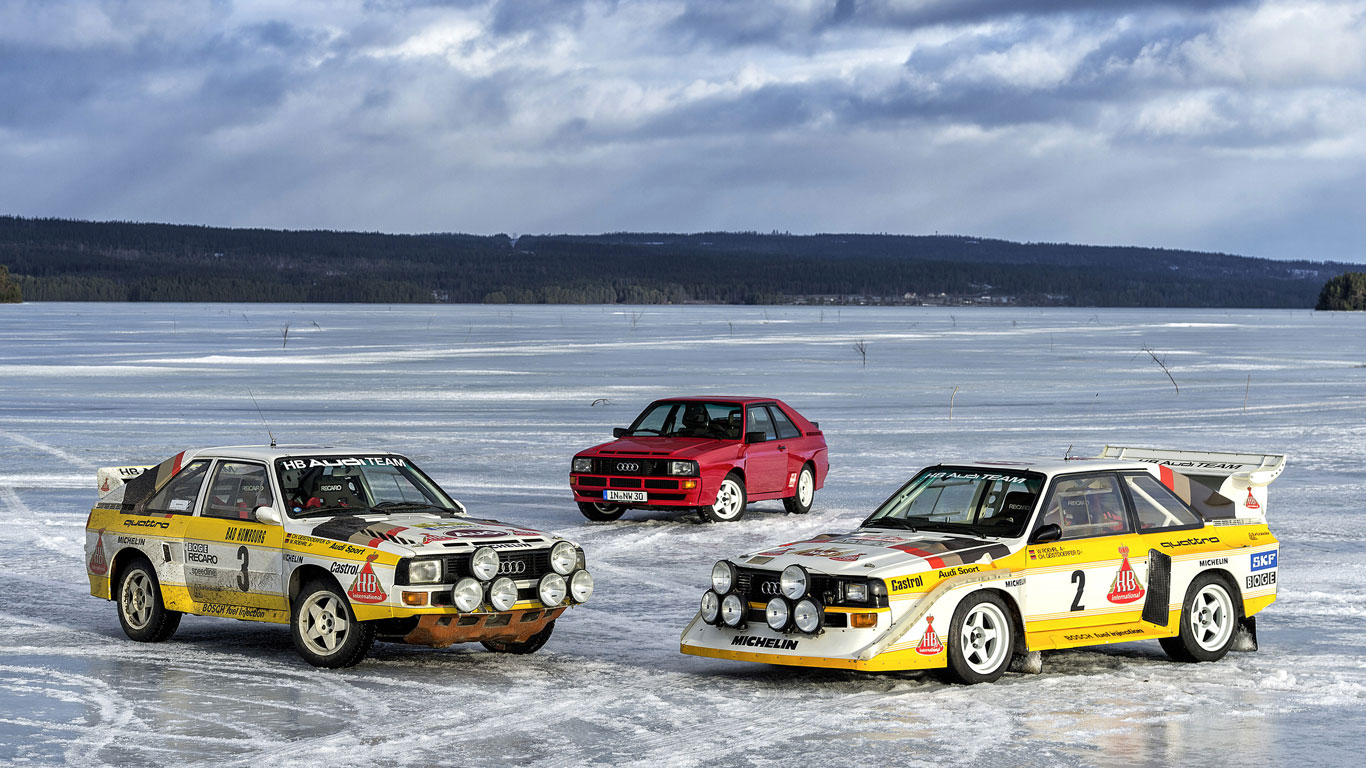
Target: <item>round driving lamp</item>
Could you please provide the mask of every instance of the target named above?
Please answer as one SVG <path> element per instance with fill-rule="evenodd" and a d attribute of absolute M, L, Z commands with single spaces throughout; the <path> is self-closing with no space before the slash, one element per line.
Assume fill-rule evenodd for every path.
<path fill-rule="evenodd" d="M 499 567 L 499 557 L 497 552 L 489 547 L 482 547 L 474 551 L 469 564 L 473 573 L 480 581 L 488 581 L 496 577 Z"/>
<path fill-rule="evenodd" d="M 501 612 L 510 610 L 517 600 L 518 596 L 518 590 L 514 581 L 507 577 L 500 577 L 492 582 L 489 586 L 488 594 L 490 603 L 495 610 Z"/>
<path fill-rule="evenodd" d="M 736 593 L 731 593 L 724 596 L 721 601 L 721 618 L 725 625 L 731 628 L 736 628 L 744 623 L 745 615 L 745 605 L 741 598 Z"/>
<path fill-rule="evenodd" d="M 589 572 L 585 570 L 579 570 L 573 574 L 569 582 L 570 593 L 573 599 L 577 603 L 585 603 L 593 593 L 594 589 L 594 582 L 593 578 Z"/>
<path fill-rule="evenodd" d="M 787 628 L 791 617 L 791 612 L 787 600 L 781 597 L 774 597 L 767 604 L 765 611 L 766 622 L 771 629 L 781 632 Z"/>
<path fill-rule="evenodd" d="M 550 563 L 553 571 L 562 576 L 567 576 L 574 570 L 578 562 L 578 552 L 576 546 L 567 541 L 559 541 L 550 549 Z"/>
<path fill-rule="evenodd" d="M 463 577 L 455 585 L 452 590 L 452 601 L 459 611 L 467 613 L 476 610 L 482 604 L 484 592 L 482 584 L 476 579 L 469 577 Z"/>
<path fill-rule="evenodd" d="M 718 594 L 723 595 L 729 592 L 736 581 L 736 568 L 732 563 L 723 560 L 714 564 L 711 574 L 712 589 Z"/>
<path fill-rule="evenodd" d="M 553 572 L 546 574 L 540 579 L 537 590 L 540 601 L 545 607 L 558 607 L 564 600 L 567 593 L 567 583 L 562 575 Z"/>
<path fill-rule="evenodd" d="M 714 625 L 718 623 L 720 612 L 720 599 L 715 591 L 707 590 L 701 598 L 700 611 L 701 616 L 704 622 L 710 625 Z"/>
<path fill-rule="evenodd" d="M 793 610 L 793 622 L 797 629 L 804 633 L 815 634 L 820 631 L 823 620 L 823 609 L 820 604 L 810 598 L 799 601 Z"/>
<path fill-rule="evenodd" d="M 784 596 L 793 601 L 798 600 L 805 596 L 808 590 L 810 581 L 808 573 L 801 565 L 789 565 L 780 573 L 780 588 Z"/>

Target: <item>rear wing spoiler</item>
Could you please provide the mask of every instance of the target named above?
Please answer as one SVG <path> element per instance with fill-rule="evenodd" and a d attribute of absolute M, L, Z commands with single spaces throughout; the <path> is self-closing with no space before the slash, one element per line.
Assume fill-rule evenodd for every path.
<path fill-rule="evenodd" d="M 1281 454 L 1264 454 L 1175 450 L 1114 446 L 1107 445 L 1098 458 L 1136 461 L 1158 465 L 1162 482 L 1169 487 L 1209 519 L 1250 519 L 1265 522 L 1268 486 L 1283 472 L 1286 457 Z"/>
<path fill-rule="evenodd" d="M 156 465 L 146 465 L 144 466 L 127 466 L 105 467 L 98 469 L 96 481 L 100 499 L 104 497 L 155 466 Z"/>

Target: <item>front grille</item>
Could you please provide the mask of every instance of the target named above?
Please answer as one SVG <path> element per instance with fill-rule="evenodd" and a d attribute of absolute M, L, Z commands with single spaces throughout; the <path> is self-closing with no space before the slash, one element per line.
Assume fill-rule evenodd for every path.
<path fill-rule="evenodd" d="M 499 576 L 508 576 L 515 580 L 538 579 L 551 570 L 549 549 L 530 551 L 499 551 L 500 565 Z M 474 575 L 470 569 L 470 561 L 474 552 L 450 554 L 444 556 L 444 582 L 452 583 L 460 578 Z"/>
<path fill-rule="evenodd" d="M 765 603 L 773 597 L 782 595 L 779 588 L 780 572 L 776 571 L 737 567 L 737 575 L 735 591 L 749 602 Z M 827 575 L 808 572 L 811 582 L 809 592 L 825 606 L 844 605 L 852 607 L 883 607 L 887 605 L 885 596 L 874 595 L 868 603 L 842 602 L 843 590 L 841 582 L 856 581 L 861 582 L 865 579 L 842 579 Z"/>
<path fill-rule="evenodd" d="M 581 486 L 590 487 L 601 487 L 606 485 L 606 478 L 598 477 L 593 477 L 581 476 L 578 481 Z"/>
<path fill-rule="evenodd" d="M 678 480 L 643 480 L 644 488 L 651 489 L 677 490 L 679 485 Z"/>
<path fill-rule="evenodd" d="M 614 488 L 637 489 L 642 488 L 642 480 L 633 478 L 614 478 L 609 478 L 608 487 Z"/>
<path fill-rule="evenodd" d="M 618 458 L 593 458 L 594 473 L 612 475 L 659 476 L 667 474 L 667 462 L 662 460 L 631 457 L 622 457 Z"/>

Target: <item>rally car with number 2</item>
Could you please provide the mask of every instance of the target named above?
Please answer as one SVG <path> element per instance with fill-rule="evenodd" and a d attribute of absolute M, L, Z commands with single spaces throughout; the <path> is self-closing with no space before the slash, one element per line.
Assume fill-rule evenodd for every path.
<path fill-rule="evenodd" d="M 1036 651 L 1157 638 L 1168 655 L 1179 661 L 1214 661 L 1238 644 L 1240 650 L 1256 650 L 1255 615 L 1276 600 L 1279 544 L 1266 525 L 1267 489 L 1284 467 L 1284 456 L 1107 447 L 1099 459 L 940 464 L 920 471 L 855 530 L 787 544 L 716 562 L 698 613 L 680 637 L 683 654 L 785 665 L 876 671 L 944 668 L 952 678 L 964 683 L 993 682 L 1020 656 L 1023 668 L 1037 667 Z"/>
<path fill-rule="evenodd" d="M 406 457 L 390 452 L 301 446 L 297 447 L 230 447 L 184 451 L 154 467 L 128 466 L 100 469 L 97 478 L 101 496 L 89 515 L 86 532 L 86 561 L 91 594 L 115 601 L 122 630 L 135 641 L 162 641 L 172 636 L 184 613 L 290 625 L 294 646 L 304 659 L 319 667 L 347 667 L 362 661 L 376 639 L 437 647 L 476 640 L 495 652 L 532 653 L 548 641 L 556 620 L 570 606 L 588 601 L 594 586 L 581 549 L 571 542 L 525 527 L 474 518 Z"/>

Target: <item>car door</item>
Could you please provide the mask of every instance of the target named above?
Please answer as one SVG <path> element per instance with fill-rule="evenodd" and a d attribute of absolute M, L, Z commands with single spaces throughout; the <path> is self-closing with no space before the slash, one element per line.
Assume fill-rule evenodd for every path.
<path fill-rule="evenodd" d="M 258 462 L 221 459 L 215 462 L 208 485 L 195 517 L 186 528 L 184 545 L 186 560 L 186 582 L 192 599 L 201 604 L 201 613 L 260 619 L 260 610 L 283 610 L 287 607 L 282 582 L 282 559 L 283 527 L 277 524 L 259 522 L 254 519 L 254 511 L 261 505 L 279 510 L 268 467 Z"/>
<path fill-rule="evenodd" d="M 776 493 L 785 487 L 788 466 L 787 447 L 778 437 L 767 407 L 760 405 L 747 406 L 745 433 L 762 433 L 765 440 L 750 444 L 746 439 L 745 452 L 746 489 L 749 494 Z"/>
<path fill-rule="evenodd" d="M 1062 537 L 1060 541 L 1028 545 L 1024 570 L 1025 586 L 1023 610 L 1027 633 L 1058 632 L 1058 645 L 1084 644 L 1094 632 L 1068 632 L 1082 628 L 1134 623 L 1142 610 L 1148 556 L 1135 532 L 1118 476 L 1110 471 L 1062 476 L 1055 478 L 1034 529 L 1051 523 L 1061 526 Z"/>
<path fill-rule="evenodd" d="M 806 460 L 807 453 L 805 444 L 808 440 L 789 418 L 784 413 L 780 407 L 775 404 L 766 407 L 770 414 L 779 443 L 779 451 L 785 454 L 785 473 L 780 490 L 787 490 L 795 487 L 797 476 Z"/>

